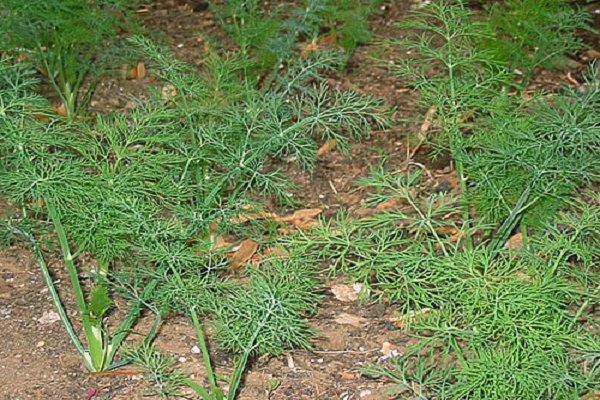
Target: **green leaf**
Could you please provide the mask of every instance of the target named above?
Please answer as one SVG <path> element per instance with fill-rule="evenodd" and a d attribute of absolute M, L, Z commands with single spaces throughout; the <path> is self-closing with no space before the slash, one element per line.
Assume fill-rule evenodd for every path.
<path fill-rule="evenodd" d="M 90 317 L 97 321 L 101 321 L 104 315 L 113 304 L 111 299 L 109 295 L 107 286 L 102 284 L 94 287 L 91 292 L 90 297 L 90 301 L 88 305 L 88 309 L 90 313 Z"/>

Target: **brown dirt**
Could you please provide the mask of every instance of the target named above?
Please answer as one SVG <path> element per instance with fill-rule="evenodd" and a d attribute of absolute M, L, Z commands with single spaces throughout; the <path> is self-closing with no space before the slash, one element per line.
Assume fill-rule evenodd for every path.
<path fill-rule="evenodd" d="M 53 307 L 40 273 L 29 251 L 22 247 L 13 247 L 0 252 L 0 375 L 0 399 L 129 399 L 152 398 L 144 396 L 144 385 L 139 376 L 116 375 L 100 376 L 87 375 L 80 359 L 59 322 L 43 322 Z M 320 305 L 318 314 L 310 319 L 311 324 L 318 332 L 313 352 L 295 350 L 280 358 L 258 359 L 251 365 L 239 398 L 246 400 L 271 399 L 385 399 L 385 384 L 361 375 L 355 368 L 368 361 L 375 361 L 380 357 L 383 344 L 388 341 L 401 351 L 410 339 L 390 322 L 395 310 L 380 304 L 343 303 L 330 296 Z M 331 213 L 339 209 L 352 209 L 360 205 L 364 193 L 355 189 L 356 179 L 369 173 L 369 168 L 386 160 L 388 168 L 402 169 L 411 144 L 419 123 L 398 122 L 386 132 L 377 132 L 359 144 L 355 144 L 347 156 L 333 151 L 324 155 L 312 173 L 298 171 L 290 165 L 282 166 L 299 188 L 293 195 L 307 207 L 321 207 Z M 212 36 L 227 41 L 210 12 L 194 12 L 193 8 L 201 3 L 181 0 L 157 0 L 138 14 L 148 29 L 162 33 L 180 59 L 198 66 L 205 51 L 205 37 Z M 339 85 L 384 98 L 386 103 L 396 108 L 396 118 L 422 120 L 426 110 L 415 107 L 415 97 L 397 77 L 371 59 L 372 54 L 391 58 L 398 55 L 383 52 L 382 45 L 374 44 L 359 47 L 346 72 L 336 78 Z M 205 380 L 199 356 L 191 351 L 196 342 L 193 326 L 184 318 L 175 318 L 168 321 L 158 338 L 158 348 L 178 359 L 182 367 L 201 383 Z M 126 96 L 136 97 L 144 93 L 148 80 L 107 79 L 101 82 L 91 104 L 92 111 L 127 109 L 130 105 Z M 373 19 L 373 30 L 381 38 L 402 38 L 403 34 L 394 24 L 406 15 L 410 2 L 385 2 L 380 15 Z M 544 74 L 536 77 L 536 84 L 542 86 L 555 82 L 569 84 L 565 70 L 552 75 Z M 214 359 L 219 373 L 230 374 L 232 367 L 228 354 L 215 352 Z M 424 148 L 417 158 L 437 176 L 442 174 L 447 162 L 430 163 Z M 364 318 L 364 326 L 341 325 L 334 321 L 342 312 Z M 54 260 L 49 261 L 59 288 L 68 280 L 62 264 Z M 584 67 L 581 59 L 569 67 L 578 74 Z M 272 381 L 280 382 L 279 387 L 269 395 L 267 385 Z M 61 294 L 68 306 L 72 301 L 66 288 Z M 589 5 L 591 11 L 600 9 L 600 5 Z M 595 50 L 599 50 L 597 40 L 592 38 Z"/>

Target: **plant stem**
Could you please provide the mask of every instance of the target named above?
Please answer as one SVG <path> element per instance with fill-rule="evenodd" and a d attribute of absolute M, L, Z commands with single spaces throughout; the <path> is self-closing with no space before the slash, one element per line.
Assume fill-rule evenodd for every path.
<path fill-rule="evenodd" d="M 105 351 L 103 330 L 101 326 L 92 322 L 79 279 L 73 256 L 70 250 L 68 240 L 63 226 L 58 213 L 52 202 L 44 198 L 48 213 L 55 226 L 56 233 L 58 237 L 66 266 L 69 274 L 72 287 L 88 344 L 89 361 L 92 365 L 92 371 L 103 371 L 105 364 Z"/>
<path fill-rule="evenodd" d="M 224 398 L 221 389 L 217 386 L 215 377 L 211 362 L 210 356 L 200 321 L 199 320 L 195 308 L 191 307 L 189 311 L 190 316 L 194 324 L 202 353 L 206 371 L 213 396 L 214 400 L 221 400 Z"/>
<path fill-rule="evenodd" d="M 159 281 L 156 278 L 146 285 L 140 297 L 130 308 L 126 316 L 120 324 L 118 330 L 112 338 L 110 342 L 108 353 L 106 359 L 106 364 L 110 366 L 106 369 L 113 369 L 118 367 L 120 365 L 113 365 L 111 364 L 123 341 L 127 336 L 135 323 L 138 319 L 144 305 L 144 299 L 147 299 L 154 290 Z M 162 320 L 160 313 L 158 312 L 152 327 L 143 341 L 148 342 L 153 339 Z"/>
<path fill-rule="evenodd" d="M 519 223 L 522 217 L 523 206 L 528 199 L 532 187 L 530 184 L 522 193 L 517 203 L 507 218 L 494 236 L 489 246 L 491 253 L 495 256 L 500 250 L 510 235 L 510 233 Z"/>
<path fill-rule="evenodd" d="M 44 257 L 43 253 L 34 237 L 29 233 L 0 221 L 0 225 L 25 238 L 31 247 L 35 258 L 41 270 L 44 281 L 47 287 L 54 306 L 66 330 L 69 337 L 78 351 L 84 359 L 86 366 L 89 370 L 94 369 L 92 365 L 87 363 L 86 355 L 86 351 L 74 329 L 72 324 L 60 299 Z"/>
<path fill-rule="evenodd" d="M 444 27 L 446 30 L 444 33 L 444 38 L 448 47 L 447 52 L 447 58 L 444 63 L 448 71 L 448 75 L 450 94 L 450 106 L 449 115 L 450 117 L 449 126 L 446 118 L 442 118 L 446 126 L 442 127 L 448 131 L 450 146 L 450 150 L 455 163 L 458 177 L 461 194 L 461 203 L 463 223 L 466 230 L 466 246 L 467 250 L 473 249 L 473 241 L 471 235 L 470 214 L 469 209 L 467 179 L 464 175 L 463 152 L 462 140 L 460 128 L 460 107 L 458 101 L 455 80 L 456 78 L 455 73 L 456 66 L 454 58 L 454 44 L 455 34 L 452 27 L 448 26 L 448 21 L 445 21 Z M 440 108 L 443 114 L 443 107 Z"/>

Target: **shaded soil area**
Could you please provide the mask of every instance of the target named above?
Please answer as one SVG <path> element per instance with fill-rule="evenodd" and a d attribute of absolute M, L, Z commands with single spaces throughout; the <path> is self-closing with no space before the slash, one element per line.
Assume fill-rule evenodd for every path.
<path fill-rule="evenodd" d="M 16 247 L 0 251 L 0 399 L 129 399 L 156 398 L 145 394 L 144 382 L 138 374 L 87 375 L 80 358 L 54 314 L 53 306 L 35 261 L 27 248 Z M 363 376 L 355 369 L 363 363 L 382 360 L 391 346 L 400 352 L 412 340 L 393 324 L 394 309 L 382 304 L 361 304 L 357 301 L 342 302 L 330 294 L 320 305 L 319 312 L 309 320 L 318 334 L 314 342 L 315 351 L 292 351 L 280 358 L 258 359 L 251 365 L 240 394 L 239 399 L 386 399 L 386 384 Z M 426 111 L 417 106 L 413 91 L 386 67 L 386 61 L 374 61 L 374 56 L 389 59 L 402 56 L 398 50 L 388 48 L 374 40 L 371 44 L 359 47 L 347 70 L 334 78 L 337 85 L 380 97 L 396 110 L 394 126 L 386 131 L 375 132 L 361 143 L 353 144 L 349 154 L 341 154 L 334 150 L 323 155 L 313 172 L 299 171 L 290 164 L 280 166 L 297 186 L 293 196 L 307 208 L 319 207 L 331 216 L 338 210 L 356 210 L 364 201 L 365 193 L 356 187 L 356 179 L 369 174 L 371 168 L 385 161 L 390 170 L 405 169 L 407 158 L 417 141 L 415 137 Z M 179 59 L 200 66 L 207 49 L 206 38 L 227 43 L 228 39 L 219 27 L 210 11 L 204 10 L 200 1 L 158 0 L 143 7 L 138 14 L 147 29 L 166 39 Z M 200 355 L 193 352 L 196 340 L 193 326 L 184 318 L 173 318 L 164 325 L 156 343 L 159 348 L 177 359 L 181 367 L 200 383 L 205 383 Z M 106 78 L 100 84 L 90 105 L 93 112 L 131 108 L 131 98 L 142 96 L 150 83 L 149 79 L 130 80 Z M 406 15 L 412 3 L 407 1 L 385 2 L 378 16 L 373 19 L 372 27 L 378 38 L 402 38 L 405 33 L 394 25 Z M 572 84 L 567 76 L 580 77 L 592 52 L 574 56 L 568 70 L 540 74 L 533 82 L 538 88 Z M 413 160 L 425 166 L 436 181 L 449 181 L 450 163 L 442 158 L 432 162 L 427 156 L 427 148 L 422 148 Z M 72 306 L 73 300 L 68 292 L 68 277 L 60 260 L 48 260 L 66 304 Z M 218 373 L 229 375 L 233 371 L 229 354 L 214 351 L 214 360 Z M 358 318 L 359 323 L 342 323 L 337 318 L 344 313 Z M 597 53 L 600 49 L 597 37 L 586 33 L 586 39 Z M 587 5 L 598 26 L 600 4 Z M 150 322 L 143 318 L 137 329 L 142 332 Z M 329 288 L 344 281 L 328 282 Z M 276 381 L 276 390 L 268 389 Z"/>

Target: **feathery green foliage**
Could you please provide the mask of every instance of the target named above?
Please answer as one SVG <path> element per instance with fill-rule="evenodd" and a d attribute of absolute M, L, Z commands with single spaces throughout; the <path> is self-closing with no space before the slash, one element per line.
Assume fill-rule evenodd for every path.
<path fill-rule="evenodd" d="M 486 39 L 485 21 L 476 22 L 464 3 L 441 1 L 422 7 L 406 26 L 418 31 L 404 42 L 413 58 L 400 63 L 399 73 L 412 78 L 423 108 L 437 110 L 430 131 L 437 133 L 431 140 L 437 148 L 449 152 L 456 164 L 460 185 L 458 195 L 434 191 L 420 172 L 390 173 L 380 168 L 359 183 L 373 192 L 366 205 L 372 209 L 391 200 L 403 206 L 390 210 L 384 209 L 358 221 L 346 216 L 306 234 L 283 239 L 299 261 L 328 260 L 332 273 L 343 272 L 364 285 L 363 296 L 380 297 L 395 305 L 403 317 L 404 329 L 419 339 L 406 353 L 385 365 L 372 365 L 362 369 L 371 375 L 394 382 L 393 392 L 398 398 L 441 399 L 535 399 L 546 398 L 577 399 L 598 389 L 598 327 L 596 321 L 581 322 L 599 300 L 598 249 L 600 205 L 597 194 L 584 195 L 585 200 L 571 201 L 575 191 L 598 181 L 599 137 L 597 67 L 591 66 L 582 89 L 525 100 L 504 91 L 511 81 L 505 68 L 511 61 L 498 59 L 492 50 L 478 45 Z M 517 226 L 523 230 L 523 249 L 505 248 L 506 241 Z M 478 231 L 490 233 L 491 237 L 478 235 Z"/>
<path fill-rule="evenodd" d="M 77 114 L 83 110 L 93 91 L 98 78 L 110 66 L 111 48 L 116 42 L 121 29 L 133 26 L 131 20 L 126 21 L 126 11 L 132 6 L 131 2 L 119 0 L 34 0 L 30 1 L 7 0 L 0 3 L 0 50 L 20 55 L 32 61 L 38 70 L 47 76 L 65 106 L 68 119 L 73 120 Z M 87 88 L 82 92 L 86 80 Z"/>
<path fill-rule="evenodd" d="M 579 30 L 589 29 L 590 18 L 588 13 L 583 9 L 574 8 L 568 1 L 562 0 L 547 1 L 541 0 L 510 0 L 501 2 L 495 2 L 488 6 L 484 15 L 484 28 L 488 33 L 480 42 L 479 47 L 488 50 L 495 59 L 505 64 L 522 75 L 521 86 L 525 87 L 534 70 L 539 67 L 546 68 L 553 68 L 565 63 L 565 56 L 581 48 L 583 44 L 575 35 Z"/>
<path fill-rule="evenodd" d="M 368 19 L 376 13 L 380 0 L 343 1 L 321 0 L 304 0 L 296 6 L 282 5 L 273 10 L 262 7 L 258 1 L 249 1 L 233 0 L 221 4 L 213 3 L 212 7 L 223 28 L 234 40 L 244 55 L 251 54 L 257 57 L 262 65 L 268 67 L 274 66 L 274 73 L 279 69 L 279 64 L 298 56 L 300 42 L 317 42 L 324 31 L 335 39 L 335 44 L 341 46 L 347 52 L 346 61 L 358 45 L 367 41 L 371 36 Z"/>
<path fill-rule="evenodd" d="M 260 88 L 246 73 L 247 59 L 242 56 L 223 57 L 213 53 L 201 75 L 173 58 L 171 54 L 143 39 L 135 37 L 134 44 L 155 63 L 166 86 L 129 112 L 100 115 L 89 121 L 58 122 L 35 93 L 37 83 L 30 68 L 2 58 L 3 79 L 0 88 L 3 109 L 0 174 L 0 192 L 20 211 L 2 226 L 26 240 L 34 247 L 44 274 L 49 276 L 37 238 L 42 226 L 55 232 L 70 278 L 87 343 L 87 349 L 78 338 L 57 295 L 53 298 L 71 338 L 92 372 L 113 368 L 116 352 L 144 306 L 152 305 L 158 320 L 148 336 L 150 340 L 163 316 L 174 310 L 194 317 L 207 306 L 198 303 L 202 293 L 218 296 L 201 288 L 210 281 L 216 289 L 226 284 L 216 279 L 215 270 L 225 268 L 222 255 L 199 256 L 193 242 L 205 251 L 210 242 L 210 224 L 218 224 L 220 231 L 227 231 L 231 217 L 248 204 L 254 194 L 274 195 L 286 201 L 289 183 L 272 165 L 272 161 L 291 157 L 302 167 L 311 168 L 316 158 L 317 141 L 336 139 L 344 150 L 352 137 L 358 139 L 373 127 L 387 124 L 387 114 L 379 100 L 351 92 L 334 91 L 327 86 L 321 71 L 333 68 L 340 58 L 330 52 L 297 61 L 268 88 Z M 282 351 L 266 347 L 262 336 L 287 333 L 290 338 L 281 345 L 305 345 L 308 332 L 300 318 L 304 308 L 285 314 L 296 305 L 282 297 L 282 306 L 266 312 L 268 327 L 249 327 L 256 335 L 243 356 L 247 359 L 255 353 Z M 117 266 L 130 276 L 120 278 L 120 287 L 129 289 L 132 309 L 117 331 L 110 333 L 104 323 L 112 304 L 108 285 L 114 277 L 109 273 Z M 94 270 L 83 272 L 93 278 L 89 296 L 84 295 L 76 260 L 82 253 L 93 253 L 99 263 Z M 255 288 L 259 299 L 264 288 L 273 298 L 294 292 L 280 287 L 280 281 Z M 254 285 L 267 281 L 257 274 Z M 236 376 L 238 382 L 245 366 L 243 362 Z M 294 299 L 302 300 L 301 292 L 297 290 Z M 229 308 L 222 309 L 223 319 Z M 20 225 L 33 230 L 19 230 Z"/>

